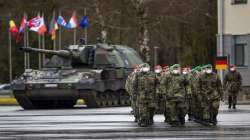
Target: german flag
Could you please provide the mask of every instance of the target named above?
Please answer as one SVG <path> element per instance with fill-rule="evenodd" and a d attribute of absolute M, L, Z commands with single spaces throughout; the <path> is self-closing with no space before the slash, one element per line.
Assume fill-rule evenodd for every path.
<path fill-rule="evenodd" d="M 221 57 L 217 57 L 216 60 L 216 69 L 219 70 L 226 70 L 228 68 L 228 64 L 227 57 L 223 57 L 225 56 Z"/>

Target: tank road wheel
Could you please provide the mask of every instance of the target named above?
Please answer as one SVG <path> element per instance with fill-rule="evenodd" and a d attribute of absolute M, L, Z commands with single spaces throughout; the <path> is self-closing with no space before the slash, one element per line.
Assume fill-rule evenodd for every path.
<path fill-rule="evenodd" d="M 113 106 L 119 106 L 119 98 L 115 93 L 117 92 L 114 92 L 112 96 L 113 100 Z"/>
<path fill-rule="evenodd" d="M 31 100 L 26 96 L 24 91 L 14 91 L 14 96 L 17 101 L 22 108 L 25 109 L 35 109 L 35 106 L 32 104 Z"/>
<path fill-rule="evenodd" d="M 129 95 L 126 91 L 122 90 L 120 92 L 119 90 L 120 96 L 120 105 L 122 106 L 126 106 L 130 105 L 130 99 Z"/>

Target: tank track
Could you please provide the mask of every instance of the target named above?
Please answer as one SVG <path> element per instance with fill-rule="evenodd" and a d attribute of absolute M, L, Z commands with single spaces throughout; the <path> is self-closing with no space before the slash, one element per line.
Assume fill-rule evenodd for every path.
<path fill-rule="evenodd" d="M 86 95 L 88 96 L 84 96 L 81 98 L 85 101 L 88 108 L 92 108 L 107 107 L 112 107 L 125 106 L 129 106 L 130 104 L 130 98 L 128 94 L 125 90 L 121 90 L 117 91 L 111 91 L 99 92 L 95 91 L 91 94 Z"/>
<path fill-rule="evenodd" d="M 17 101 L 22 108 L 27 109 L 49 109 L 66 108 L 73 108 L 76 103 L 77 100 L 75 99 L 67 99 L 61 100 L 63 99 L 58 100 L 60 99 L 41 100 L 35 99 L 37 100 L 33 100 L 28 97 L 24 91 L 14 91 L 14 95 Z"/>

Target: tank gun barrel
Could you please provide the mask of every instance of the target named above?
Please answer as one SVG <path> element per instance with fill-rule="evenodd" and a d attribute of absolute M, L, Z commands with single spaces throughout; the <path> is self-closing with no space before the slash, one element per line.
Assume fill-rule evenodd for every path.
<path fill-rule="evenodd" d="M 21 47 L 20 50 L 28 53 L 41 53 L 45 54 L 56 55 L 62 57 L 73 57 L 71 52 L 66 50 L 52 50 L 40 49 L 28 47 Z"/>

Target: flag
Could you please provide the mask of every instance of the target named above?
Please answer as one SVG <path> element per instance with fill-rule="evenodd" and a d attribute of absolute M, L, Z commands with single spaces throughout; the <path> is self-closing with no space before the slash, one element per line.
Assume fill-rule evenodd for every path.
<path fill-rule="evenodd" d="M 56 37 L 56 30 L 58 30 L 58 25 L 54 17 L 53 17 L 50 23 L 49 33 L 51 36 L 51 40 L 54 40 Z"/>
<path fill-rule="evenodd" d="M 62 16 L 59 16 L 57 20 L 57 24 L 61 26 L 66 27 L 67 23 L 66 22 Z"/>
<path fill-rule="evenodd" d="M 16 36 L 18 33 L 18 28 L 16 26 L 14 21 L 12 20 L 10 20 L 9 23 L 9 30 L 12 36 L 15 37 L 16 37 Z"/>
<path fill-rule="evenodd" d="M 223 57 L 217 57 L 216 60 L 216 69 L 219 70 L 226 70 L 228 68 L 228 64 L 227 57 L 225 56 Z"/>
<path fill-rule="evenodd" d="M 44 20 L 44 17 L 43 17 L 38 16 L 34 18 L 29 21 L 28 24 L 31 31 L 39 32 L 37 33 L 40 35 L 44 34 L 47 30 Z"/>
<path fill-rule="evenodd" d="M 73 14 L 66 26 L 66 28 L 71 29 L 76 28 L 78 25 L 76 14 L 76 12 L 73 12 Z"/>
<path fill-rule="evenodd" d="M 23 33 L 27 27 L 28 25 L 28 24 L 27 20 L 24 16 L 21 21 L 21 23 L 19 29 L 19 33 Z"/>
<path fill-rule="evenodd" d="M 87 28 L 89 25 L 89 21 L 87 16 L 84 16 L 80 22 L 80 26 L 83 28 Z"/>

